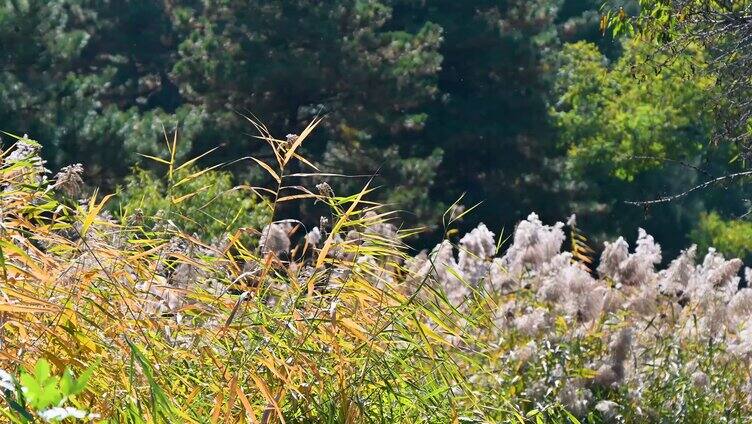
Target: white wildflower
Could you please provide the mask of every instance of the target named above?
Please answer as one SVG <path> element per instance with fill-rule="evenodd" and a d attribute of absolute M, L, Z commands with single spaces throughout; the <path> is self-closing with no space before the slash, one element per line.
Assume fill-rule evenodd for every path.
<path fill-rule="evenodd" d="M 616 419 L 619 413 L 620 406 L 615 402 L 607 400 L 601 400 L 596 404 L 595 409 L 601 416 L 605 421 L 610 422 Z"/>
<path fill-rule="evenodd" d="M 732 330 L 736 330 L 744 321 L 752 316 L 752 288 L 742 288 L 732 297 L 727 306 L 727 311 L 726 315 L 729 322 L 729 326 Z"/>
<path fill-rule="evenodd" d="M 681 252 L 681 254 L 670 263 L 668 268 L 659 272 L 659 281 L 658 286 L 661 293 L 669 296 L 678 298 L 682 296 L 689 280 L 695 269 L 695 262 L 697 246 L 693 244 L 691 247 Z"/>
<path fill-rule="evenodd" d="M 527 386 L 523 392 L 525 396 L 531 399 L 539 400 L 545 397 L 551 391 L 551 387 L 544 382 L 540 380 L 535 380 L 531 385 Z"/>
<path fill-rule="evenodd" d="M 714 297 L 718 295 L 726 298 L 726 301 L 730 300 L 731 296 L 736 292 L 740 279 L 737 274 L 743 263 L 738 259 L 725 260 L 722 254 L 718 253 L 714 248 L 710 248 L 701 265 L 697 266 L 694 272 L 690 278 L 686 290 L 689 297 L 696 303 L 703 303 L 709 297 Z"/>
<path fill-rule="evenodd" d="M 493 314 L 493 321 L 496 329 L 501 330 L 505 330 L 514 322 L 515 316 L 515 312 L 517 309 L 517 305 L 515 301 L 509 301 L 502 304 L 497 307 Z"/>
<path fill-rule="evenodd" d="M 489 291 L 501 293 L 513 290 L 518 287 L 518 280 L 510 274 L 501 258 L 494 258 L 490 266 L 489 281 L 490 290 Z"/>
<path fill-rule="evenodd" d="M 443 242 L 435 246 L 431 252 L 414 275 L 414 281 L 418 283 L 425 281 L 428 283 L 435 283 L 444 290 L 448 299 L 453 305 L 457 306 L 463 303 L 471 293 L 470 289 L 464 283 L 462 274 L 454 257 L 454 252 L 453 247 L 448 240 L 444 240 Z M 408 266 L 415 267 L 417 263 L 413 262 Z"/>
<path fill-rule="evenodd" d="M 31 140 L 24 136 L 15 143 L 14 148 L 4 160 L 8 163 L 14 163 L 22 161 L 29 161 L 34 162 L 38 159 L 38 155 L 41 148 L 41 145 L 35 141 Z"/>
<path fill-rule="evenodd" d="M 416 276 L 420 272 L 424 265 L 428 260 L 428 253 L 426 250 L 422 250 L 419 254 L 414 257 L 408 258 L 405 262 L 405 267 L 407 271 L 408 276 Z"/>
<path fill-rule="evenodd" d="M 638 232 L 638 238 L 636 243 L 635 254 L 639 255 L 646 259 L 649 263 L 656 264 L 661 262 L 662 258 L 660 245 L 655 242 L 654 238 L 643 229 L 639 227 Z"/>
<path fill-rule="evenodd" d="M 627 303 L 627 309 L 644 317 L 653 317 L 658 311 L 658 292 L 656 286 L 649 284 L 640 287 L 630 298 Z"/>
<path fill-rule="evenodd" d="M 16 386 L 14 380 L 13 376 L 4 370 L 0 370 L 0 389 L 8 391 L 15 391 Z"/>
<path fill-rule="evenodd" d="M 458 256 L 458 265 L 460 269 L 466 277 L 469 283 L 476 284 L 480 279 L 485 277 L 488 273 L 490 268 L 489 263 L 495 252 L 496 248 L 494 238 L 494 233 L 489 230 L 482 222 L 477 227 L 470 232 L 464 235 L 460 241 L 460 250 Z"/>
<path fill-rule="evenodd" d="M 94 419 L 98 418 L 98 414 L 91 414 L 73 407 L 55 407 L 39 412 L 39 416 L 44 420 L 48 422 L 57 421 L 62 421 L 69 418 L 82 419 Z"/>
<path fill-rule="evenodd" d="M 614 243 L 606 242 L 604 244 L 604 250 L 601 255 L 600 264 L 597 269 L 600 275 L 611 278 L 613 280 L 617 280 L 621 263 L 627 260 L 629 253 L 629 246 L 623 237 L 619 237 Z"/>
<path fill-rule="evenodd" d="M 574 291 L 569 292 L 569 299 L 565 306 L 566 311 L 579 322 L 589 323 L 599 318 L 604 310 L 605 301 L 609 299 L 610 289 L 594 281 L 588 287 L 588 291 L 583 291 L 580 295 L 576 295 Z"/>
<path fill-rule="evenodd" d="M 594 381 L 603 387 L 614 388 L 622 383 L 625 375 L 624 363 L 627 359 L 632 346 L 632 333 L 629 328 L 625 328 L 612 336 L 612 340 L 609 346 L 609 357 L 607 363 L 604 363 L 598 370 Z"/>
<path fill-rule="evenodd" d="M 592 393 L 588 389 L 577 387 L 571 383 L 566 383 L 559 393 L 558 398 L 559 402 L 571 413 L 576 416 L 581 417 L 587 413 L 588 407 L 592 399 Z"/>
<path fill-rule="evenodd" d="M 14 148 L 6 157 L 4 161 L 8 165 L 21 162 L 25 162 L 29 163 L 31 167 L 31 171 L 26 167 L 19 168 L 7 175 L 8 179 L 22 178 L 27 179 L 36 184 L 40 184 L 46 181 L 46 174 L 50 173 L 45 167 L 46 162 L 41 158 L 40 154 L 41 145 L 35 141 L 28 139 L 26 135 L 20 139 L 15 143 Z"/>
<path fill-rule="evenodd" d="M 617 387 L 622 379 L 617 375 L 617 373 L 610 364 L 602 364 L 596 372 L 596 375 L 594 379 L 595 383 L 603 387 L 610 388 Z"/>
<path fill-rule="evenodd" d="M 627 242 L 621 237 L 614 243 L 605 242 L 605 248 L 601 258 L 601 263 L 598 268 L 598 272 L 602 275 L 610 278 L 618 283 L 635 286 L 651 282 L 655 276 L 655 266 L 662 260 L 660 246 L 654 241 L 653 237 L 647 234 L 644 229 L 640 228 L 638 234 L 637 246 L 634 253 L 629 254 Z"/>
<path fill-rule="evenodd" d="M 614 313 L 623 308 L 626 299 L 624 295 L 618 290 L 613 289 L 609 288 L 604 294 L 602 306 L 602 313 Z"/>
<path fill-rule="evenodd" d="M 513 323 L 515 328 L 523 334 L 529 336 L 534 336 L 542 332 L 549 327 L 549 321 L 548 312 L 542 308 L 536 308 L 515 319 Z"/>
<path fill-rule="evenodd" d="M 515 231 L 513 243 L 502 258 L 504 266 L 514 275 L 518 275 L 528 268 L 535 270 L 558 254 L 565 237 L 562 229 L 564 224 L 559 222 L 552 226 L 543 225 L 536 213 L 531 213 L 526 220 L 520 222 Z"/>
<path fill-rule="evenodd" d="M 627 358 L 632 347 L 632 331 L 628 327 L 619 331 L 609 345 L 609 349 L 613 363 L 624 362 Z"/>
<path fill-rule="evenodd" d="M 738 332 L 736 340 L 729 344 L 729 351 L 734 354 L 743 357 L 749 357 L 752 353 L 752 318 L 749 318 L 742 326 L 741 330 Z"/>
<path fill-rule="evenodd" d="M 591 321 L 600 315 L 606 296 L 607 286 L 595 280 L 581 264 L 573 261 L 571 253 L 563 252 L 553 257 L 551 261 L 541 266 L 539 272 L 541 284 L 537 292 L 537 299 L 551 303 L 566 314 L 580 322 Z"/>
<path fill-rule="evenodd" d="M 527 364 L 538 352 L 538 345 L 532 340 L 528 342 L 528 343 L 517 348 L 512 351 L 509 356 L 510 360 L 515 361 L 519 363 L 523 366 Z"/>

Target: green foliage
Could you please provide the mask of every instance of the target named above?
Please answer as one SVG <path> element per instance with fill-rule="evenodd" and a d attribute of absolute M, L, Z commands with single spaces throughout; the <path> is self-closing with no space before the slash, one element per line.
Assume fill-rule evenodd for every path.
<path fill-rule="evenodd" d="M 722 218 L 721 215 L 715 212 L 710 212 L 701 214 L 697 227 L 692 232 L 691 237 L 698 245 L 701 250 L 711 247 L 715 247 L 719 251 L 731 257 L 749 258 L 752 253 L 752 222 L 737 219 L 727 220 Z"/>
<path fill-rule="evenodd" d="M 23 370 L 17 382 L 11 381 L 3 382 L 17 386 L 12 390 L 5 386 L 5 397 L 12 411 L 9 416 L 6 411 L 6 417 L 19 423 L 35 422 L 33 416 L 41 416 L 44 421 L 51 422 L 63 421 L 67 418 L 86 418 L 89 414 L 74 407 L 64 405 L 69 404 L 78 406 L 74 397 L 81 394 L 86 390 L 87 384 L 94 374 L 95 366 L 90 367 L 77 379 L 70 368 L 66 367 L 61 376 L 54 375 L 48 361 L 43 358 L 37 361 L 31 374 Z"/>
<path fill-rule="evenodd" d="M 50 1 L 20 0 L 0 2 L 0 55 L 3 65 L 0 75 L 0 119 L 5 129 L 27 131 L 44 140 L 53 168 L 68 163 L 85 159 L 88 175 L 96 178 L 97 183 L 110 182 L 112 177 L 124 175 L 136 158 L 136 152 L 154 154 L 158 149 L 162 125 L 179 122 L 188 142 L 201 126 L 206 118 L 201 109 L 188 105 L 175 104 L 176 88 L 168 83 L 163 66 L 170 64 L 168 52 L 162 48 L 171 36 L 158 2 L 138 1 L 97 7 L 94 3 L 62 0 Z M 156 100 L 164 97 L 173 97 L 172 102 Z"/>
<path fill-rule="evenodd" d="M 357 133 L 366 145 L 357 152 L 378 165 L 358 173 L 373 174 L 379 169 L 382 148 L 394 148 L 396 164 L 379 176 L 388 186 L 401 180 L 402 169 L 418 163 L 432 175 L 437 165 L 433 151 L 413 145 L 413 138 L 426 122 L 426 105 L 437 97 L 437 76 L 443 58 L 437 51 L 443 39 L 441 27 L 425 20 L 413 26 L 395 25 L 392 19 L 392 2 L 375 0 L 312 2 L 307 0 L 234 2 L 220 1 L 155 2 L 150 0 L 92 2 L 72 0 L 9 0 L 0 2 L 0 120 L 6 130 L 29 133 L 45 141 L 45 151 L 52 169 L 71 162 L 84 162 L 89 183 L 112 189 L 142 154 L 157 154 L 163 126 L 180 127 L 184 140 L 177 158 L 191 157 L 222 144 L 224 158 L 236 159 L 257 150 L 261 146 L 246 134 L 245 122 L 237 113 L 259 115 L 278 138 L 297 131 L 315 114 L 327 114 L 327 127 L 319 134 L 316 150 L 330 149 L 353 140 L 348 134 Z M 426 198 L 400 198 L 400 208 L 429 210 Z M 348 160 L 331 164 L 331 170 L 337 173 Z M 235 167 L 234 172 L 244 179 L 246 169 Z"/>
<path fill-rule="evenodd" d="M 562 181 L 572 188 L 570 205 L 580 218 L 583 225 L 599 244 L 607 234 L 622 233 L 637 226 L 644 227 L 661 239 L 666 250 L 675 254 L 689 242 L 688 234 L 697 224 L 700 214 L 709 205 L 723 213 L 738 213 L 746 189 L 740 185 L 730 186 L 722 192 L 711 185 L 706 191 L 673 202 L 642 208 L 624 205 L 625 201 L 651 200 L 657 197 L 681 193 L 705 181 L 739 166 L 728 162 L 739 152 L 732 146 L 724 145 L 719 148 L 708 148 L 717 117 L 705 105 L 717 90 L 714 79 L 692 71 L 705 66 L 706 55 L 698 48 L 687 49 L 680 55 L 669 57 L 654 44 L 635 41 L 624 41 L 622 57 L 611 61 L 589 43 L 573 43 L 565 46 L 558 58 L 550 116 L 557 129 L 559 142 L 566 151 L 561 167 Z"/>
<path fill-rule="evenodd" d="M 483 202 L 473 216 L 497 228 L 512 222 L 532 208 L 546 215 L 561 216 L 567 212 L 562 202 L 540 200 L 561 198 L 556 185 L 557 174 L 551 159 L 560 155 L 546 112 L 546 97 L 549 86 L 548 54 L 557 51 L 563 38 L 579 38 L 594 25 L 586 14 L 595 6 L 587 1 L 516 0 L 503 2 L 484 1 L 438 1 L 425 8 L 421 2 L 409 2 L 413 7 L 401 13 L 406 16 L 426 16 L 444 28 L 445 40 L 440 51 L 444 58 L 438 85 L 442 100 L 431 105 L 422 142 L 426 147 L 436 145 L 444 151 L 444 158 L 438 170 L 431 195 L 449 204 L 463 194 L 468 205 Z"/>
<path fill-rule="evenodd" d="M 156 176 L 152 172 L 136 167 L 132 174 L 126 178 L 114 210 L 120 216 L 132 215 L 138 208 L 147 219 L 160 215 L 176 223 L 180 229 L 190 234 L 197 233 L 209 239 L 216 238 L 229 231 L 242 227 L 251 227 L 259 229 L 268 221 L 269 210 L 267 206 L 247 188 L 233 186 L 231 173 L 225 171 L 211 170 L 201 173 L 196 168 L 188 166 L 179 170 L 174 174 L 172 183 Z"/>
<path fill-rule="evenodd" d="M 86 383 L 91 376 L 93 368 L 89 370 L 78 379 L 74 378 L 72 371 L 67 367 L 63 373 L 62 377 L 52 375 L 49 363 L 44 358 L 37 361 L 33 374 L 23 372 L 20 377 L 21 386 L 24 388 L 23 393 L 29 406 L 36 410 L 41 411 L 53 406 L 58 406 L 69 397 L 79 394 L 85 389 Z"/>
<path fill-rule="evenodd" d="M 590 43 L 578 43 L 567 45 L 563 50 L 556 84 L 557 102 L 551 113 L 560 132 L 560 140 L 567 149 L 568 161 L 581 177 L 594 168 L 601 168 L 620 179 L 632 181 L 638 173 L 663 166 L 663 158 L 692 161 L 701 153 L 710 133 L 712 118 L 703 107 L 713 87 L 713 81 L 707 78 L 696 78 L 690 71 L 693 62 L 703 61 L 699 52 L 691 59 L 655 57 L 656 49 L 652 46 L 628 41 L 623 56 L 612 65 Z M 658 75 L 646 75 L 636 68 L 647 60 L 671 62 Z"/>
<path fill-rule="evenodd" d="M 744 0 L 740 1 L 676 0 L 638 0 L 639 6 L 625 12 L 622 6 L 625 0 L 606 0 L 603 7 L 605 15 L 602 21 L 603 29 L 609 28 L 617 35 L 625 33 L 636 36 L 642 41 L 656 42 L 665 53 L 671 56 L 684 54 L 691 46 L 702 45 L 707 52 L 710 66 L 691 70 L 698 75 L 708 74 L 716 79 L 721 90 L 705 105 L 720 118 L 713 134 L 716 141 L 731 142 L 742 149 L 748 158 L 752 150 L 752 133 L 750 129 L 752 108 L 748 100 L 752 91 L 752 74 L 750 64 L 752 57 L 752 40 L 748 37 L 752 10 L 752 2 Z"/>
<path fill-rule="evenodd" d="M 175 9 L 176 27 L 181 34 L 177 49 L 178 56 L 171 73 L 187 102 L 203 105 L 212 117 L 206 131 L 194 144 L 202 151 L 213 147 L 219 137 L 244 132 L 245 124 L 232 109 L 258 115 L 278 138 L 295 131 L 316 114 L 326 114 L 326 126 L 318 136 L 317 149 L 329 152 L 323 165 L 328 171 L 370 175 L 379 172 L 378 184 L 397 186 L 402 182 L 403 169 L 416 165 L 427 170 L 426 177 L 434 174 L 437 163 L 431 152 L 414 145 L 413 138 L 425 121 L 425 107 L 437 94 L 436 82 L 442 59 L 437 50 L 443 39 L 441 27 L 425 20 L 409 27 L 392 23 L 392 2 L 372 0 L 321 2 L 304 1 L 267 1 L 237 2 L 212 1 Z M 397 206 L 413 212 L 434 206 L 424 197 L 402 198 Z M 259 146 L 237 139 L 223 152 L 233 159 Z M 383 167 L 385 150 L 390 151 L 388 167 Z M 334 181 L 335 189 L 344 190 L 351 187 Z M 424 191 L 434 181 L 422 179 Z M 351 160 L 355 155 L 363 159 L 357 162 Z"/>
<path fill-rule="evenodd" d="M 369 196 L 398 208 L 407 224 L 438 229 L 440 210 L 464 193 L 467 204 L 484 203 L 476 212 L 477 218 L 496 228 L 508 226 L 532 209 L 552 218 L 570 213 L 581 186 L 600 187 L 589 210 L 604 210 L 635 193 L 611 177 L 636 184 L 655 171 L 642 193 L 652 194 L 685 187 L 691 179 L 656 159 L 631 160 L 637 154 L 698 162 L 711 124 L 705 105 L 711 80 L 691 70 L 703 70 L 704 55 L 684 51 L 657 76 L 645 74 L 639 82 L 631 77 L 633 66 L 647 59 L 658 63 L 671 56 L 652 54 L 653 44 L 629 45 L 620 60 L 621 46 L 600 31 L 599 0 L 434 1 L 430 2 L 379 0 L 316 2 L 306 1 L 264 1 L 94 2 L 73 0 L 7 0 L 0 3 L 0 123 L 13 133 L 27 132 L 44 141 L 46 158 L 52 171 L 70 162 L 83 162 L 88 184 L 110 190 L 121 182 L 141 154 L 157 154 L 163 127 L 180 128 L 183 135 L 177 159 L 194 156 L 220 145 L 220 161 L 255 154 L 261 144 L 246 135 L 245 122 L 237 113 L 258 115 L 277 138 L 297 131 L 316 114 L 326 115 L 322 127 L 305 148 L 326 172 L 375 176 L 374 185 L 384 187 Z M 605 9 L 604 25 L 633 24 L 634 2 L 618 0 Z M 641 1 L 656 31 L 679 15 L 665 2 Z M 612 234 L 635 224 L 632 215 L 586 227 L 591 232 Z M 352 191 L 359 181 L 330 179 L 337 193 Z M 239 182 L 255 178 L 246 166 L 227 168 Z M 560 56 L 563 44 L 585 39 L 599 48 L 573 44 Z M 549 104 L 556 104 L 555 118 L 548 114 Z"/>
<path fill-rule="evenodd" d="M 159 149 L 162 126 L 181 129 L 183 141 L 178 158 L 191 157 L 222 144 L 220 160 L 232 160 L 254 153 L 260 144 L 248 136 L 240 113 L 257 115 L 277 138 L 297 131 L 317 113 L 327 117 L 307 149 L 325 171 L 375 176 L 375 185 L 390 188 L 375 192 L 376 200 L 395 205 L 409 225 L 437 226 L 443 208 L 466 191 L 468 204 L 484 201 L 478 217 L 498 229 L 533 208 L 553 217 L 567 213 L 565 202 L 540 200 L 561 195 L 552 158 L 559 155 L 546 113 L 546 98 L 551 70 L 545 58 L 559 49 L 561 42 L 586 38 L 610 50 L 609 39 L 598 34 L 597 0 L 436 1 L 432 2 L 373 0 L 314 2 L 307 0 L 231 2 L 217 0 L 165 2 L 146 1 L 10 0 L 0 2 L 0 121 L 6 131 L 28 133 L 44 141 L 51 170 L 72 162 L 83 162 L 89 184 L 111 190 L 137 161 L 137 153 L 154 155 Z M 329 181 L 338 192 L 352 191 L 352 181 Z M 239 180 L 251 179 L 247 166 L 230 169 Z"/>

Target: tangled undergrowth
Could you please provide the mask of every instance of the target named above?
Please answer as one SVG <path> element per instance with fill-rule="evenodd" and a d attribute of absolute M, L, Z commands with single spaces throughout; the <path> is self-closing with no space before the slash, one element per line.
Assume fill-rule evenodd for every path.
<path fill-rule="evenodd" d="M 741 422 L 751 411 L 750 359 L 752 355 L 752 289 L 739 289 L 741 262 L 710 250 L 698 265 L 696 247 L 690 247 L 661 271 L 661 247 L 641 229 L 633 253 L 623 238 L 607 244 L 596 268 L 572 217 L 567 224 L 544 225 L 534 213 L 518 225 L 507 249 L 483 223 L 458 240 L 450 236 L 431 251 L 414 254 L 403 240 L 416 232 L 395 227 L 389 210 L 366 200 L 369 188 L 350 196 L 336 196 L 315 166 L 296 152 L 316 123 L 299 135 L 276 140 L 260 124 L 254 124 L 271 149 L 272 162 L 253 159 L 273 181 L 271 187 L 245 187 L 248 194 L 264 198 L 270 220 L 261 228 L 236 228 L 213 241 L 185 233 L 175 218 L 191 194 L 170 190 L 167 209 L 147 218 L 138 209 L 113 219 L 104 208 L 111 196 L 81 198 L 81 165 L 72 165 L 49 179 L 36 143 L 24 137 L 2 152 L 0 208 L 0 386 L 5 398 L 1 413 L 12 422 L 83 420 L 119 423 L 236 422 L 268 423 L 323 422 Z M 329 213 L 314 224 L 276 217 L 279 206 L 289 201 L 325 204 Z M 156 159 L 167 167 L 167 187 L 178 188 L 201 176 L 201 172 L 185 173 L 196 161 L 176 164 L 174 140 L 170 141 L 168 159 Z M 447 213 L 447 230 L 460 218 Z M 311 172 L 288 172 L 292 163 Z M 302 184 L 308 180 L 319 183 L 310 189 Z"/>

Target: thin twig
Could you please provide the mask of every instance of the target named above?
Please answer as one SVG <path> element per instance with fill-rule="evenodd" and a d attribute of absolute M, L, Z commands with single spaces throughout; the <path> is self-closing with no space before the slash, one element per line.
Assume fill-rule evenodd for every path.
<path fill-rule="evenodd" d="M 699 167 L 686 162 L 681 160 L 655 156 L 641 155 L 637 155 L 630 158 L 635 159 L 654 160 L 659 161 L 675 163 L 682 166 L 692 169 L 710 178 L 713 178 L 713 175 Z"/>
<path fill-rule="evenodd" d="M 637 206 L 648 206 L 656 204 L 665 203 L 673 201 L 686 196 L 693 192 L 704 189 L 712 185 L 728 180 L 734 180 L 734 179 L 752 175 L 752 171 L 745 171 L 726 175 L 709 180 L 701 184 L 695 186 L 681 193 L 652 200 L 644 201 L 625 201 L 626 204 Z"/>

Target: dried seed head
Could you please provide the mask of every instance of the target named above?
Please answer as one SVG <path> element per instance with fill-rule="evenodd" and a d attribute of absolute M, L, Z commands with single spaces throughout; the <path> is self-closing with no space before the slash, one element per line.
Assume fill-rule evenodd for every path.
<path fill-rule="evenodd" d="M 569 411 L 576 416 L 584 416 L 592 399 L 592 393 L 587 389 L 578 387 L 571 382 L 566 382 L 564 386 L 557 396 L 562 405 Z"/>
<path fill-rule="evenodd" d="M 41 145 L 35 141 L 29 139 L 25 134 L 24 137 L 16 142 L 13 149 L 5 159 L 5 164 L 11 164 L 21 162 L 29 162 L 31 170 L 27 167 L 22 167 L 12 172 L 6 176 L 11 180 L 18 179 L 23 179 L 28 182 L 28 178 L 35 184 L 40 184 L 46 181 L 46 174 L 50 173 L 45 167 L 46 161 L 43 160 L 39 154 L 41 149 Z"/>
<path fill-rule="evenodd" d="M 599 275 L 608 277 L 621 284 L 633 286 L 646 284 L 656 277 L 655 265 L 661 263 L 661 248 L 646 231 L 640 228 L 638 233 L 637 246 L 634 253 L 630 254 L 627 242 L 621 236 L 613 243 L 605 242 L 605 248 L 601 256 L 601 263 L 598 268 Z"/>
<path fill-rule="evenodd" d="M 38 143 L 32 140 L 28 139 L 27 135 L 24 135 L 24 137 L 16 142 L 14 146 L 14 150 L 7 156 L 6 161 L 9 162 L 16 162 L 24 160 L 29 160 L 38 155 L 41 147 Z"/>
<path fill-rule="evenodd" d="M 607 400 L 602 400 L 596 404 L 595 408 L 601 415 L 603 419 L 607 422 L 611 422 L 617 418 L 619 411 L 620 406 L 615 402 Z"/>
<path fill-rule="evenodd" d="M 321 232 L 318 227 L 314 227 L 311 231 L 306 234 L 304 238 L 306 243 L 312 246 L 316 246 L 321 241 L 322 237 Z"/>
<path fill-rule="evenodd" d="M 273 223 L 264 227 L 261 236 L 259 244 L 261 252 L 265 254 L 271 252 L 278 255 L 289 252 L 291 243 L 288 233 L 291 227 L 289 223 Z"/>
<path fill-rule="evenodd" d="M 77 197 L 81 192 L 83 184 L 82 174 L 84 170 L 82 164 L 78 163 L 64 167 L 56 174 L 53 188 L 62 192 L 71 197 Z"/>
<path fill-rule="evenodd" d="M 513 323 L 514 327 L 523 334 L 529 336 L 534 336 L 544 331 L 549 325 L 548 312 L 542 308 L 537 308 L 515 319 Z"/>
<path fill-rule="evenodd" d="M 515 231 L 513 244 L 502 258 L 503 263 L 510 273 L 517 275 L 528 268 L 537 269 L 549 261 L 560 252 L 561 246 L 566 237 L 562 229 L 564 224 L 559 222 L 552 226 L 544 225 L 540 220 L 537 214 L 531 213 L 527 218 L 519 223 Z"/>
<path fill-rule="evenodd" d="M 286 139 L 287 147 L 289 147 L 297 141 L 299 137 L 297 134 L 292 134 L 292 133 L 286 135 Z"/>
<path fill-rule="evenodd" d="M 449 212 L 449 221 L 455 221 L 461 218 L 462 214 L 465 212 L 466 208 L 464 205 L 460 204 L 456 204 L 454 205 L 453 205 Z"/>
<path fill-rule="evenodd" d="M 699 371 L 695 371 L 692 375 L 692 381 L 694 386 L 698 388 L 705 388 L 709 383 L 709 378 L 707 374 L 703 372 L 698 370 Z"/>
<path fill-rule="evenodd" d="M 330 185 L 326 182 L 322 182 L 322 183 L 316 185 L 316 187 L 322 197 L 326 198 L 330 198 L 335 196 L 333 190 Z"/>

